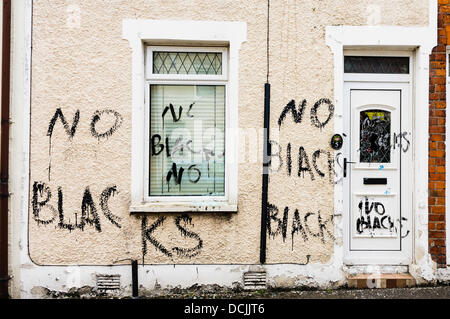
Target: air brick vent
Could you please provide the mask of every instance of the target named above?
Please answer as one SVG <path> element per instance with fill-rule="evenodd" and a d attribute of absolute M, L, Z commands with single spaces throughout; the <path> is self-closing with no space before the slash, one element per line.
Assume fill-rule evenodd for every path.
<path fill-rule="evenodd" d="M 266 272 L 260 271 L 256 272 L 250 272 L 244 273 L 244 289 L 249 290 L 267 289 L 266 288 Z"/>
<path fill-rule="evenodd" d="M 97 290 L 101 292 L 112 292 L 118 290 L 120 290 L 120 275 L 97 275 Z"/>

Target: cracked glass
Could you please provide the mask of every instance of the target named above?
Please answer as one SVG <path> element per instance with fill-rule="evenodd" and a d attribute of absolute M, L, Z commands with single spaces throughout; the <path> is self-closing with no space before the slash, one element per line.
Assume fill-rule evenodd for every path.
<path fill-rule="evenodd" d="M 373 109 L 360 112 L 360 163 L 391 163 L 391 112 L 378 109 Z"/>

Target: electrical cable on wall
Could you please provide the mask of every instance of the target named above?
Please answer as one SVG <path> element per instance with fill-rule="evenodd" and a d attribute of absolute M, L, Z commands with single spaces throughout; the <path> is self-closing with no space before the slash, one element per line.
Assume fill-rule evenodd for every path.
<path fill-rule="evenodd" d="M 270 42 L 270 0 L 268 0 L 267 13 L 267 54 L 267 83 L 269 83 L 270 67 L 270 46 L 269 48 Z"/>

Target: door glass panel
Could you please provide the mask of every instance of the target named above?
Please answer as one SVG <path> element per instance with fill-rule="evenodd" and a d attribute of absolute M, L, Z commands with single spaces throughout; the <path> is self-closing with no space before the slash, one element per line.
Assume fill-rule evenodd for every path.
<path fill-rule="evenodd" d="M 344 73 L 364 73 L 387 74 L 409 74 L 410 72 L 409 68 L 410 64 L 409 57 L 389 57 L 359 56 L 344 56 Z"/>
<path fill-rule="evenodd" d="M 388 111 L 377 109 L 373 109 L 371 110 L 367 110 L 360 112 L 360 163 L 391 163 L 391 113 Z"/>

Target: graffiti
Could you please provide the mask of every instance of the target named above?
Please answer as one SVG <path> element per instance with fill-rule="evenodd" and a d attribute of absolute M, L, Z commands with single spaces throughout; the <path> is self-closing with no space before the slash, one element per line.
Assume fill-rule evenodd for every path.
<path fill-rule="evenodd" d="M 331 153 L 331 152 L 323 150 L 318 150 L 316 151 L 315 151 L 312 157 L 313 159 L 313 166 L 318 175 L 322 178 L 324 178 L 326 174 L 320 170 L 317 163 L 319 158 L 320 158 L 321 154 L 324 154 L 327 158 L 327 160 L 328 166 L 327 166 L 329 174 L 328 173 L 329 178 L 329 182 L 332 183 L 334 182 L 333 175 L 332 173 L 334 169 L 333 164 L 333 159 Z"/>
<path fill-rule="evenodd" d="M 100 206 L 106 218 L 114 225 L 119 228 L 121 228 L 119 221 L 122 219 L 112 214 L 109 208 L 108 203 L 111 197 L 116 196 L 114 195 L 118 193 L 117 188 L 117 186 L 113 186 L 105 189 L 100 196 Z"/>
<path fill-rule="evenodd" d="M 336 185 L 342 182 L 344 178 L 343 175 L 343 169 L 344 171 L 343 164 L 343 154 L 339 152 L 335 156 L 335 162 L 336 164 L 334 169 L 335 183 L 334 181 L 335 185 Z"/>
<path fill-rule="evenodd" d="M 313 125 L 314 126 L 322 130 L 330 121 L 334 115 L 334 110 L 335 110 L 334 106 L 329 99 L 324 98 L 317 101 L 311 110 L 311 121 Z M 323 104 L 328 105 L 328 108 L 329 114 L 327 118 L 324 122 L 320 122 L 318 118 L 317 112 L 318 110 Z"/>
<path fill-rule="evenodd" d="M 281 114 L 278 121 L 278 124 L 280 128 L 283 122 L 286 117 L 287 113 L 291 112 L 295 123 L 301 123 L 304 110 L 306 106 L 307 102 L 306 100 L 303 100 L 301 104 L 298 111 L 296 110 L 295 101 L 296 100 L 292 100 L 286 105 Z"/>
<path fill-rule="evenodd" d="M 356 222 L 356 230 L 358 234 L 362 234 L 365 232 L 369 232 L 373 236 L 375 236 L 377 230 L 388 230 L 390 234 L 394 232 L 394 223 L 390 215 L 385 215 L 386 211 L 384 204 L 380 202 L 372 202 L 365 196 L 365 200 L 361 200 L 358 205 L 359 212 L 360 214 Z M 371 214 L 373 212 L 376 214 Z"/>
<path fill-rule="evenodd" d="M 52 137 L 55 125 L 59 117 L 63 125 L 65 131 L 69 137 L 70 140 L 74 138 L 80 117 L 80 112 L 81 111 L 77 110 L 74 116 L 71 127 L 65 118 L 62 112 L 61 108 L 58 108 L 50 121 L 49 126 L 47 131 L 47 135 L 49 138 L 49 159 L 50 157 L 48 168 L 48 176 L 49 182 L 51 179 L 51 164 L 52 142 Z"/>
<path fill-rule="evenodd" d="M 159 218 L 149 227 L 147 227 L 147 218 L 145 215 L 142 219 L 142 224 L 141 228 L 142 232 L 142 248 L 144 258 L 148 251 L 147 245 L 147 241 L 151 243 L 156 249 L 161 252 L 168 257 L 172 257 L 172 253 L 165 248 L 159 241 L 152 237 L 152 233 L 159 227 L 163 225 L 167 217 L 163 216 Z"/>
<path fill-rule="evenodd" d="M 406 228 L 406 232 L 404 235 L 403 231 L 405 230 L 403 223 L 408 221 L 408 219 L 404 217 L 402 217 L 401 220 L 397 220 L 400 226 L 401 231 L 401 235 L 400 233 L 402 239 L 406 238 L 410 234 L 410 230 L 407 230 Z M 397 229 L 396 227 L 396 231 L 397 233 Z"/>
<path fill-rule="evenodd" d="M 182 167 L 181 166 L 178 172 L 177 168 L 177 164 L 175 163 L 173 163 L 171 172 L 169 171 L 166 177 L 168 192 L 170 191 L 170 181 L 173 174 L 174 180 L 176 185 L 179 185 L 181 191 L 181 183 L 184 171 L 184 168 Z"/>
<path fill-rule="evenodd" d="M 47 133 L 47 136 L 52 137 L 55 125 L 59 117 L 63 125 L 64 129 L 69 137 L 69 138 L 73 138 L 76 132 L 80 117 L 80 112 L 78 109 L 76 112 L 73 119 L 71 127 L 65 118 L 62 112 L 61 108 L 58 108 L 50 121 Z"/>
<path fill-rule="evenodd" d="M 179 257 L 184 257 L 191 258 L 196 256 L 200 253 L 203 246 L 203 242 L 199 235 L 186 229 L 187 225 L 193 226 L 191 217 L 187 215 L 182 215 L 175 218 L 175 224 L 183 237 L 186 238 L 191 238 L 197 240 L 198 242 L 197 246 L 190 248 L 183 248 L 175 247 L 171 249 L 176 252 Z M 184 222 L 184 228 L 181 224 L 181 222 Z"/>
<path fill-rule="evenodd" d="M 163 226 L 163 225 L 167 218 L 166 216 L 159 217 L 154 223 L 148 226 L 148 220 L 147 216 L 143 216 L 141 225 L 142 235 L 142 245 L 143 261 L 148 252 L 148 246 L 147 242 L 151 243 L 156 249 L 158 251 L 162 253 L 167 257 L 172 258 L 174 253 L 181 258 L 192 258 L 200 254 L 203 247 L 203 241 L 198 234 L 187 229 L 187 226 L 194 226 L 191 217 L 185 214 L 175 217 L 174 224 L 180 232 L 181 236 L 185 238 L 190 238 L 195 240 L 199 243 L 194 247 L 190 248 L 174 247 L 170 249 L 167 248 L 152 235 L 157 228 Z"/>
<path fill-rule="evenodd" d="M 312 126 L 316 127 L 322 130 L 326 125 L 330 122 L 334 115 L 335 108 L 329 99 L 323 98 L 316 102 L 312 108 L 311 107 L 310 118 Z M 307 104 L 307 100 L 303 100 L 299 106 L 298 110 L 296 109 L 295 100 L 291 100 L 285 107 L 282 112 L 279 118 L 278 123 L 280 130 L 282 124 L 286 117 L 289 112 L 291 112 L 293 119 L 296 124 L 300 124 L 302 121 L 303 114 Z M 328 106 L 328 111 L 329 113 L 327 118 L 325 121 L 321 122 L 318 117 L 318 109 L 323 105 Z"/>
<path fill-rule="evenodd" d="M 164 119 L 166 114 L 169 110 L 170 109 L 173 121 L 174 122 L 176 123 L 177 122 L 181 119 L 183 108 L 182 106 L 179 106 L 179 114 L 177 118 L 176 113 L 174 107 L 172 103 L 170 103 L 169 106 L 166 106 L 162 114 L 162 118 Z"/>
<path fill-rule="evenodd" d="M 169 103 L 169 106 L 166 106 L 162 114 L 163 121 L 165 117 L 165 116 L 169 110 L 170 110 L 174 124 L 175 123 L 179 121 L 180 121 L 183 111 L 183 107 L 181 106 L 179 106 L 179 113 L 177 118 L 175 110 L 173 103 Z M 191 112 L 193 108 L 196 103 L 194 102 L 192 103 L 191 103 L 187 112 L 186 115 L 188 118 L 192 118 L 195 116 L 191 114 Z"/>
<path fill-rule="evenodd" d="M 410 148 L 410 142 L 407 136 L 412 134 L 405 131 L 398 134 L 394 133 L 394 140 L 393 147 L 394 151 L 396 148 L 397 147 L 401 149 L 403 153 L 407 153 Z M 404 140 L 404 144 L 403 142 Z"/>
<path fill-rule="evenodd" d="M 292 251 L 293 249 L 295 235 L 300 235 L 304 243 L 312 238 L 318 238 L 321 242 L 325 244 L 327 238 L 334 240 L 335 238 L 332 231 L 328 228 L 332 228 L 334 216 L 332 215 L 326 220 L 324 222 L 321 212 L 314 213 L 308 212 L 301 219 L 299 210 L 296 209 L 293 214 L 291 226 L 291 235 Z M 283 216 L 279 216 L 279 211 L 278 207 L 269 203 L 267 211 L 268 216 L 267 221 L 267 227 L 268 235 L 274 239 L 281 234 L 284 243 L 286 241 L 288 232 L 289 217 L 290 207 L 285 207 L 283 214 Z M 318 227 L 318 232 L 314 233 L 311 229 L 312 227 L 310 222 L 315 215 L 316 225 L 314 226 Z"/>
<path fill-rule="evenodd" d="M 184 186 L 183 179 L 186 179 L 189 184 L 200 184 L 204 185 L 204 194 L 210 194 L 208 184 L 212 182 L 211 188 L 214 187 L 214 194 L 216 179 L 211 179 L 211 166 L 214 165 L 214 173 L 217 164 L 219 170 L 224 169 L 219 166 L 223 164 L 223 160 L 225 153 L 222 143 L 217 143 L 218 139 L 216 129 L 212 132 L 204 131 L 200 136 L 196 136 L 196 149 L 193 148 L 194 141 L 190 136 L 190 131 L 186 131 L 187 123 L 184 121 L 191 121 L 194 117 L 192 113 L 195 102 L 191 103 L 187 112 L 183 113 L 184 109 L 183 106 L 179 106 L 177 111 L 172 103 L 165 107 L 161 115 L 162 132 L 152 133 L 151 140 L 151 156 L 161 163 L 166 167 L 166 158 L 170 160 L 168 164 L 169 169 L 162 174 L 166 179 L 162 179 L 167 188 L 167 192 L 171 193 L 171 184 L 178 187 L 178 191 L 181 192 Z M 172 117 L 172 122 L 177 123 L 178 127 L 170 127 L 170 131 L 165 131 L 165 120 L 169 111 Z M 211 147 L 203 146 L 205 139 L 210 139 Z M 193 125 L 199 125 L 198 128 L 202 128 L 200 119 Z M 183 133 L 176 133 L 178 129 L 183 130 Z M 196 128 L 194 128 L 194 135 L 196 131 Z M 163 137 L 167 134 L 171 135 Z M 199 183 L 203 179 L 203 183 Z"/>
<path fill-rule="evenodd" d="M 111 136 L 121 127 L 123 120 L 122 116 L 116 111 L 107 109 L 100 111 L 96 111 L 91 121 L 91 134 L 100 141 L 102 139 L 107 139 Z M 96 128 L 96 124 L 100 121 L 103 115 L 113 115 L 115 119 L 114 123 L 109 129 L 102 133 L 99 133 Z"/>
<path fill-rule="evenodd" d="M 306 172 L 310 177 L 311 181 L 315 181 L 317 176 L 321 178 L 321 179 L 328 178 L 329 183 L 334 184 L 334 177 L 336 173 L 334 170 L 334 160 L 331 152 L 319 149 L 314 151 L 310 157 L 303 147 L 300 145 L 298 153 L 298 159 L 297 163 L 298 169 L 297 176 L 304 178 Z M 286 149 L 286 171 L 288 176 L 292 176 L 293 163 L 292 156 L 292 144 L 288 142 Z M 279 163 L 277 170 L 274 170 L 271 166 L 271 171 L 277 171 L 284 165 L 282 149 L 276 142 L 272 141 L 271 140 L 272 148 L 275 143 L 278 147 L 278 152 L 271 154 L 272 158 L 277 158 Z"/>
<path fill-rule="evenodd" d="M 45 184 L 36 182 L 33 186 L 32 208 L 33 210 L 33 219 L 40 225 L 47 225 L 53 223 L 56 218 L 57 214 L 56 209 L 52 206 L 48 204 L 51 199 L 52 195 L 50 188 Z M 45 219 L 40 216 L 40 212 L 44 207 L 48 207 L 51 213 L 49 218 Z M 39 201 L 40 196 L 43 199 Z"/>
<path fill-rule="evenodd" d="M 121 115 L 117 111 L 106 109 L 101 111 L 96 111 L 90 123 L 91 131 L 92 136 L 99 140 L 108 138 L 112 135 L 119 129 L 122 124 L 123 119 Z M 52 138 L 57 120 L 60 119 L 64 129 L 69 138 L 69 140 L 73 140 L 74 136 L 75 136 L 80 119 L 80 112 L 78 109 L 75 113 L 72 121 L 72 125 L 67 121 L 61 109 L 62 108 L 58 108 L 49 123 L 47 134 L 49 138 L 49 155 L 48 176 L 48 180 L 51 181 L 52 145 Z M 103 133 L 98 133 L 96 126 L 99 121 L 100 123 L 102 115 L 113 115 L 115 118 L 115 123 L 108 129 Z"/>
<path fill-rule="evenodd" d="M 358 234 L 369 233 L 371 236 L 382 235 L 398 234 L 400 227 L 401 233 L 401 237 L 405 238 L 409 235 L 410 231 L 404 228 L 403 223 L 409 220 L 407 218 L 403 217 L 394 221 L 393 217 L 388 215 L 388 213 L 384 203 L 375 201 L 370 201 L 368 197 L 366 197 L 358 203 L 359 215 L 356 221 L 356 230 Z"/>
<path fill-rule="evenodd" d="M 63 194 L 62 187 L 57 188 L 58 197 L 56 210 L 53 205 L 49 203 L 52 197 L 52 192 L 50 187 L 46 184 L 42 182 L 35 182 L 33 186 L 32 206 L 33 212 L 33 219 L 40 225 L 50 225 L 58 218 L 58 222 L 57 227 L 61 229 L 72 231 L 78 229 L 84 231 L 86 226 L 93 226 L 98 233 L 102 231 L 100 219 L 98 212 L 89 187 L 86 187 L 82 198 L 80 214 L 80 221 L 78 221 L 78 214 L 75 212 L 75 219 L 73 223 L 69 220 L 65 222 L 65 215 L 63 202 L 64 198 Z M 117 216 L 113 215 L 110 210 L 108 204 L 109 200 L 117 193 L 117 186 L 112 186 L 106 188 L 101 194 L 99 200 L 101 210 L 106 218 L 117 228 L 122 228 L 118 221 L 122 220 Z M 46 208 L 47 212 L 43 209 Z"/>
<path fill-rule="evenodd" d="M 305 151 L 303 147 L 299 147 L 298 166 L 298 177 L 302 176 L 303 177 L 304 177 L 304 173 L 307 172 L 310 174 L 312 182 L 313 181 L 315 180 L 314 175 L 311 168 L 308 156 Z"/>

